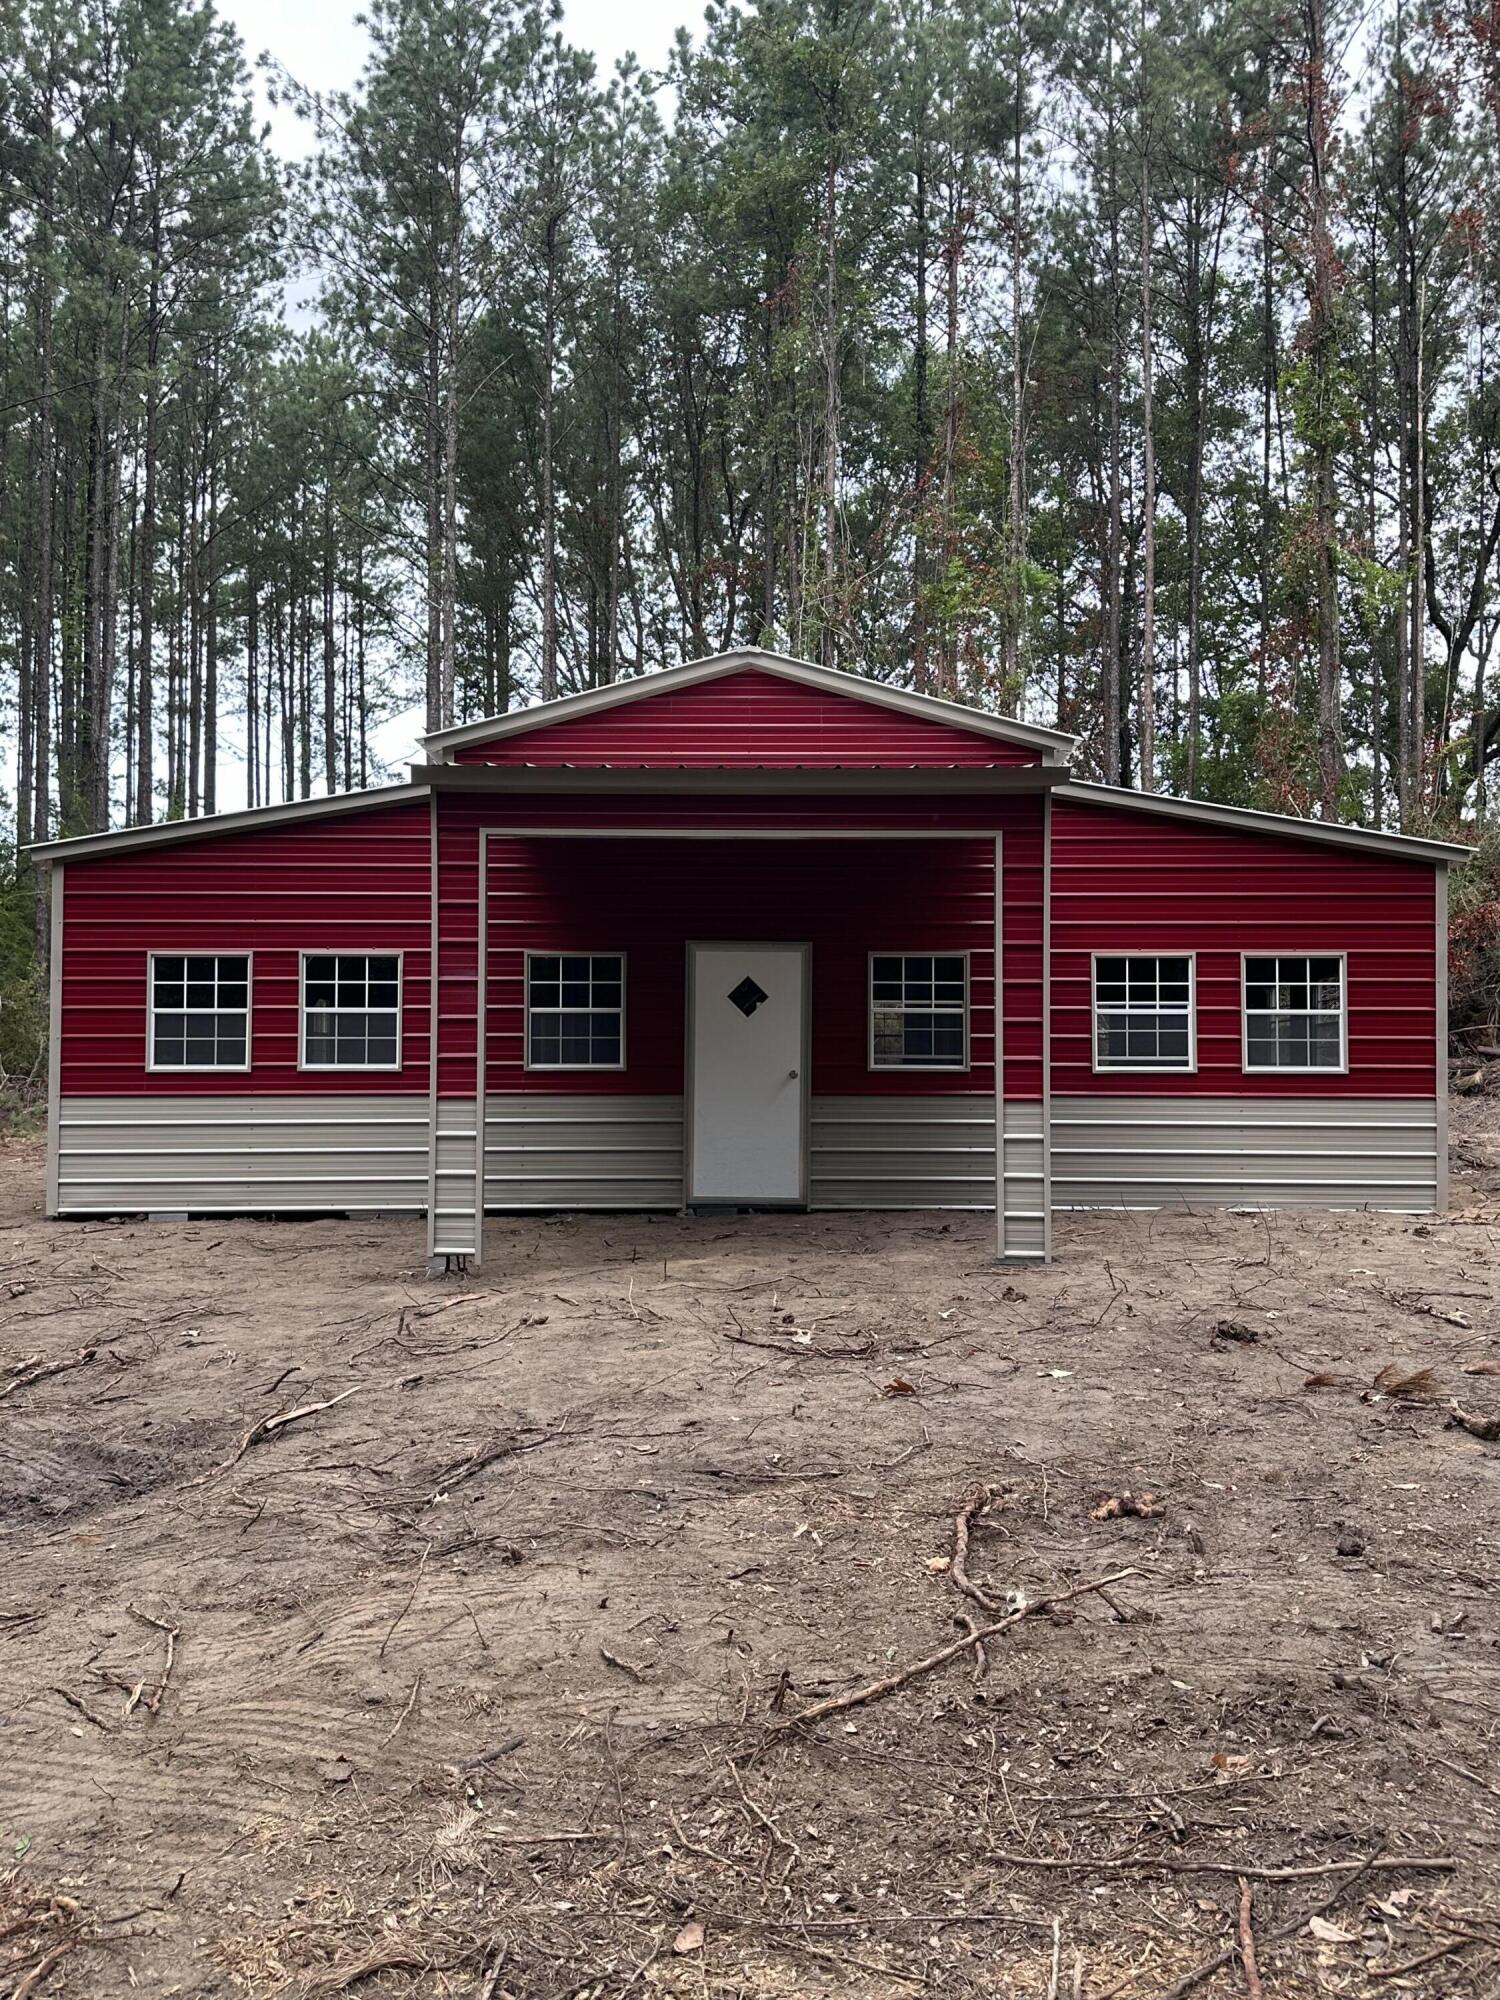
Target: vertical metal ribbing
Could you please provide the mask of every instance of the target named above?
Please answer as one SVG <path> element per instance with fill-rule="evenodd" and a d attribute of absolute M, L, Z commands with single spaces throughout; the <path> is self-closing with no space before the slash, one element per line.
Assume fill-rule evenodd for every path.
<path fill-rule="evenodd" d="M 45 1211 L 50 1218 L 58 1214 L 60 1201 L 62 998 L 64 931 L 64 865 L 55 861 L 50 868 L 49 1018 L 48 1037 L 48 1100 Z"/>

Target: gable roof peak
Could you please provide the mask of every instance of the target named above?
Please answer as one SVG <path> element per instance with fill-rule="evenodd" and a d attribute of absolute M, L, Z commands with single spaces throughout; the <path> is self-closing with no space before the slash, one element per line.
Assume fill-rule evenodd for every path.
<path fill-rule="evenodd" d="M 702 657 L 514 711 L 425 733 L 420 739 L 428 762 L 444 762 L 455 749 L 516 735 L 678 689 L 699 685 L 754 669 L 815 690 L 898 710 L 914 717 L 1025 746 L 1041 753 L 1043 763 L 1067 763 L 1079 739 L 1071 734 L 1003 717 L 941 697 L 918 693 L 870 678 L 758 647 L 741 647 Z"/>

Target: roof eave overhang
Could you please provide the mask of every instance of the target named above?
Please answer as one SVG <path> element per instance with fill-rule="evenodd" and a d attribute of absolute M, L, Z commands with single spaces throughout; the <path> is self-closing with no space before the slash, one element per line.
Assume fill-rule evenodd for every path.
<path fill-rule="evenodd" d="M 32 844 L 22 850 L 35 864 L 43 867 L 78 859 L 258 831 L 291 823 L 419 801 L 425 796 L 424 788 L 409 781 L 353 792 L 286 802 L 200 817 L 103 831 Z"/>
<path fill-rule="evenodd" d="M 773 769 L 554 767 L 431 764 L 412 766 L 413 784 L 449 794 L 499 796 L 545 794 L 579 796 L 666 795 L 811 797 L 833 795 L 1039 795 L 1066 781 L 1065 767 L 1040 765 L 975 768 L 905 767 L 894 769 L 799 768 Z"/>
<path fill-rule="evenodd" d="M 1285 837 L 1367 853 L 1384 853 L 1391 858 L 1447 864 L 1459 863 L 1474 851 L 1471 846 L 1273 813 L 1068 779 L 1058 789 L 1058 796 L 1069 802 L 1142 811 L 1200 824 L 1216 825 L 1226 830 Z"/>

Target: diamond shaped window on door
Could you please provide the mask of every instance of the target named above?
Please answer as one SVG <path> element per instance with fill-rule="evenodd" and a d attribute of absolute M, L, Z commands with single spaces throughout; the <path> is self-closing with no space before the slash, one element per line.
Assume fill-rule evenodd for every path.
<path fill-rule="evenodd" d="M 748 1018 L 770 997 L 751 976 L 747 975 L 728 993 L 729 1000 Z"/>

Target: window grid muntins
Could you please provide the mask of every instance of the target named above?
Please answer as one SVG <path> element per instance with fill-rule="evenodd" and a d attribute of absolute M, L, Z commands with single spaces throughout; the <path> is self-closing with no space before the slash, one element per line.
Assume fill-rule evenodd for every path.
<path fill-rule="evenodd" d="M 151 956 L 149 1066 L 153 1069 L 246 1069 L 249 1065 L 249 955 L 164 954 Z"/>
<path fill-rule="evenodd" d="M 1097 1070 L 1122 1069 L 1161 1071 L 1190 1071 L 1194 1063 L 1193 1008 L 1193 961 L 1191 955 L 1166 956 L 1098 956 L 1094 961 L 1095 1065 Z"/>
<path fill-rule="evenodd" d="M 963 1069 L 967 1066 L 968 964 L 963 954 L 871 954 L 870 967 L 871 1042 L 871 1068 Z"/>
<path fill-rule="evenodd" d="M 1244 963 L 1245 1066 L 1247 1070 L 1342 1070 L 1345 1064 L 1346 1001 L 1344 960 L 1340 955 L 1289 955 L 1245 956 Z"/>
<path fill-rule="evenodd" d="M 617 953 L 529 954 L 526 962 L 527 1062 L 528 1068 L 623 1068 L 624 1055 L 624 957 Z"/>
<path fill-rule="evenodd" d="M 400 954 L 307 954 L 303 955 L 303 1068 L 395 1069 L 400 1063 Z"/>

